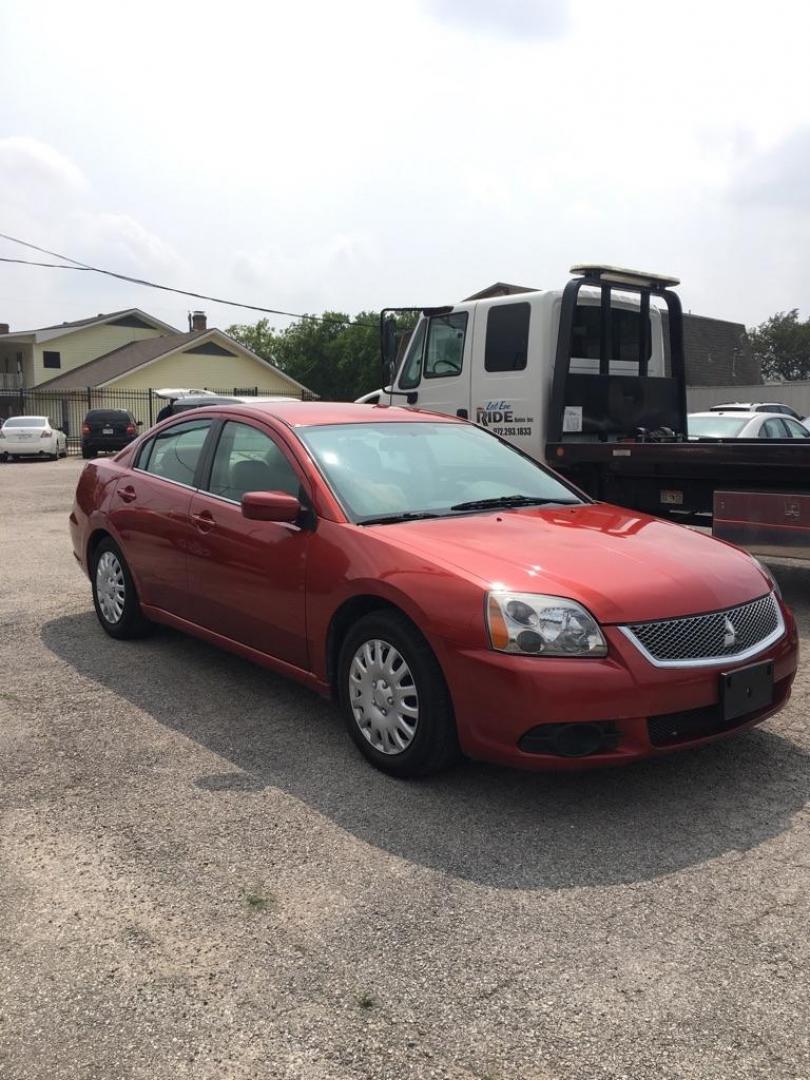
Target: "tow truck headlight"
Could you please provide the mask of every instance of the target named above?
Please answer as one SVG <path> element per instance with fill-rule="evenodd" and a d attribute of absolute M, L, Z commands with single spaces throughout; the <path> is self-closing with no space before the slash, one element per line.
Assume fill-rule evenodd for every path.
<path fill-rule="evenodd" d="M 526 655 L 563 657 L 601 657 L 607 655 L 607 644 L 597 623 L 587 610 L 575 601 L 562 597 L 502 591 L 488 593 L 486 606 L 488 630 L 492 648 L 502 652 Z"/>

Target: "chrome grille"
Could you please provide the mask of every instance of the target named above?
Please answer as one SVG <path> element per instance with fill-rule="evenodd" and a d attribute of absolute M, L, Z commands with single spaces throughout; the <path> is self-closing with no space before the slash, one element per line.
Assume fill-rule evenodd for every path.
<path fill-rule="evenodd" d="M 755 653 L 777 639 L 785 628 L 775 595 L 770 594 L 754 601 L 718 612 L 681 618 L 634 624 L 622 629 L 653 662 L 662 665 L 672 665 L 740 658 Z"/>

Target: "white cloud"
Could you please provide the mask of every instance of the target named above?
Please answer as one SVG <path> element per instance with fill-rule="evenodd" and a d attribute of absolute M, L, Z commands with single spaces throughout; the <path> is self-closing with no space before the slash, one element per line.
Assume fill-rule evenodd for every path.
<path fill-rule="evenodd" d="M 103 212 L 83 212 L 77 215 L 73 231 L 76 237 L 74 249 L 83 251 L 79 260 L 120 272 L 141 276 L 152 274 L 164 275 L 168 272 L 184 269 L 184 262 L 169 244 L 128 215 Z"/>
<path fill-rule="evenodd" d="M 751 157 L 732 184 L 732 194 L 743 203 L 752 204 L 785 210 L 810 211 L 810 127 L 795 131 L 775 146 Z"/>
<path fill-rule="evenodd" d="M 0 173 L 3 177 L 5 197 L 15 193 L 22 198 L 40 198 L 44 195 L 74 195 L 85 190 L 87 186 L 86 178 L 76 164 L 52 146 L 35 138 L 24 136 L 13 136 L 0 139 Z"/>
<path fill-rule="evenodd" d="M 295 311 L 335 308 L 353 311 L 389 303 L 446 303 L 497 279 L 560 288 L 571 264 L 595 255 L 616 262 L 670 270 L 682 278 L 684 307 L 758 323 L 774 310 L 810 306 L 806 136 L 810 123 L 810 71 L 805 58 L 810 6 L 775 0 L 763 8 L 728 0 L 682 0 L 676 14 L 647 0 L 485 3 L 481 0 L 401 0 L 395 9 L 372 0 L 275 5 L 234 0 L 226 7 L 201 0 L 190 23 L 182 6 L 147 0 L 136 24 L 121 5 L 85 0 L 81 8 L 30 0 L 4 12 L 0 70 L 8 88 L 30 85 L 30 56 L 37 55 L 36 90 L 3 94 L 4 123 L 28 138 L 0 141 L 0 229 L 84 259 L 204 292 Z M 135 303 L 177 324 L 192 301 L 79 274 L 0 267 L 5 320 L 44 323 Z M 219 325 L 253 316 L 205 304 Z M 217 63 L 202 60 L 211 41 L 217 42 Z"/>
<path fill-rule="evenodd" d="M 541 39 L 558 37 L 567 29 L 569 16 L 567 0 L 500 0 L 496 3 L 491 0 L 428 0 L 427 10 L 440 21 L 460 26 L 468 30 L 521 39 Z"/>

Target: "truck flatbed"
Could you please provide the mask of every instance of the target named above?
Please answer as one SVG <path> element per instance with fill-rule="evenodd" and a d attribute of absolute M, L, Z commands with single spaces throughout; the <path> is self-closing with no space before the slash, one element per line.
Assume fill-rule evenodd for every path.
<path fill-rule="evenodd" d="M 712 513 L 715 490 L 810 492 L 810 441 L 729 439 L 723 440 L 668 442 L 560 442 L 546 444 L 546 461 L 593 497 L 659 514 L 687 509 L 693 513 Z"/>

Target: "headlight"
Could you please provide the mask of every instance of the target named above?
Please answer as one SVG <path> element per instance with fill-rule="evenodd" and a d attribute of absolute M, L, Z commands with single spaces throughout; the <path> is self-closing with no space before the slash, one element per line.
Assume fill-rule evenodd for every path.
<path fill-rule="evenodd" d="M 497 591 L 487 595 L 487 622 L 491 646 L 497 651 L 527 655 L 566 657 L 582 656 L 601 657 L 607 655 L 607 644 L 596 621 L 581 605 L 570 599 L 553 596 Z"/>
<path fill-rule="evenodd" d="M 764 564 L 758 559 L 751 555 L 752 560 L 760 569 L 770 583 L 773 590 L 778 599 L 782 599 L 781 589 L 770 568 Z"/>

